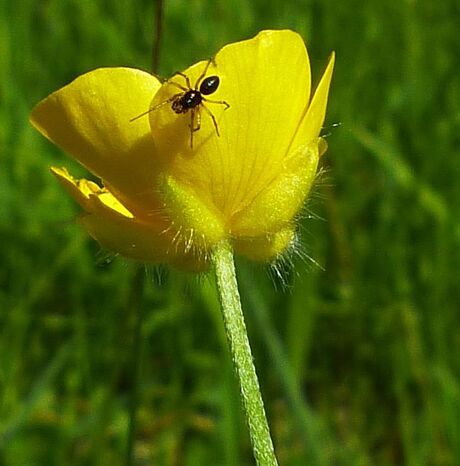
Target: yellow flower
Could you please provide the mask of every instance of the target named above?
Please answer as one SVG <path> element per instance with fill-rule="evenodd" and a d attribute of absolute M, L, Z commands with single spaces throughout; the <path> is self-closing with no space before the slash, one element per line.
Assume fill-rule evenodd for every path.
<path fill-rule="evenodd" d="M 229 106 L 205 101 L 194 108 L 194 120 L 193 147 L 191 140 L 191 111 L 176 114 L 171 105 L 182 97 L 188 86 L 185 77 L 178 74 L 163 83 L 147 72 L 124 68 L 104 68 L 87 73 L 40 102 L 32 112 L 31 121 L 40 132 L 75 158 L 102 181 L 103 188 L 90 181 L 73 179 L 65 169 L 52 168 L 53 172 L 85 211 L 80 221 L 95 239 L 105 248 L 139 260 L 168 263 L 181 267 L 199 269 L 205 267 L 209 259 L 209 252 L 221 239 L 230 239 L 237 252 L 255 260 L 268 261 L 277 257 L 294 241 L 297 215 L 308 194 L 315 177 L 319 158 L 326 146 L 319 134 L 324 119 L 334 60 L 332 56 L 314 95 L 310 96 L 311 75 L 308 56 L 302 38 L 292 31 L 262 31 L 255 38 L 224 46 L 209 64 L 205 77 L 219 76 L 218 86 L 204 99 L 227 102 Z M 203 60 L 184 71 L 193 89 L 209 62 Z M 135 118 L 155 107 L 149 114 Z"/>

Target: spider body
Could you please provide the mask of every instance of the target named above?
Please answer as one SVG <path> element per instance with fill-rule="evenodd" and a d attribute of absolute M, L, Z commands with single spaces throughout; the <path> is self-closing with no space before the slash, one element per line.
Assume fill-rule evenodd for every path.
<path fill-rule="evenodd" d="M 178 95 L 173 101 L 171 108 L 176 114 L 186 113 L 190 110 L 195 108 L 202 104 L 203 100 L 208 101 L 202 95 L 209 95 L 215 92 L 219 86 L 220 80 L 218 76 L 211 76 L 204 79 L 201 83 L 199 89 L 189 89 L 183 95 Z M 221 102 L 212 102 L 215 103 L 223 103 L 224 105 L 227 103 Z"/>
<path fill-rule="evenodd" d="M 190 110 L 191 120 L 189 125 L 190 131 L 190 146 L 193 150 L 193 133 L 197 131 L 201 128 L 201 108 L 209 115 L 212 120 L 217 136 L 220 136 L 218 125 L 215 117 L 205 104 L 208 103 L 224 105 L 226 110 L 230 105 L 225 101 L 210 100 L 206 96 L 210 95 L 217 91 L 220 83 L 220 78 L 214 75 L 204 78 L 213 59 L 209 59 L 204 70 L 198 78 L 193 88 L 189 77 L 181 72 L 176 72 L 173 76 L 179 75 L 185 79 L 186 87 L 170 79 L 165 81 L 183 91 L 175 94 L 164 102 L 158 104 L 142 114 L 132 119 L 131 121 L 158 109 L 171 102 L 171 110 L 177 114 L 187 114 Z"/>
<path fill-rule="evenodd" d="M 178 114 L 186 113 L 190 110 L 196 107 L 202 103 L 202 95 L 200 92 L 193 90 L 189 90 L 181 96 L 178 96 L 173 102 L 171 107 L 174 112 Z"/>

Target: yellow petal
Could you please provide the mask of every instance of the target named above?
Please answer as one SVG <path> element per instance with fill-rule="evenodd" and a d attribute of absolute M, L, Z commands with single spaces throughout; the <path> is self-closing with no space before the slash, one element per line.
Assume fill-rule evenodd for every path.
<path fill-rule="evenodd" d="M 83 179 L 77 180 L 72 177 L 65 168 L 59 168 L 51 167 L 52 172 L 67 191 L 87 212 L 96 213 L 101 210 L 106 211 L 110 211 L 114 214 L 129 218 L 133 218 L 133 214 L 108 191 L 104 188 L 99 187 L 96 183 Z"/>
<path fill-rule="evenodd" d="M 115 212 L 120 215 L 127 218 L 134 218 L 133 214 L 128 210 L 119 202 L 117 198 L 107 191 L 108 192 L 103 192 L 97 195 L 91 195 L 89 200 L 93 200 L 93 206 L 91 211 L 96 212 L 101 208 L 104 210 L 108 209 Z"/>
<path fill-rule="evenodd" d="M 309 60 L 302 38 L 297 34 L 290 31 L 263 31 L 253 39 L 225 46 L 215 57 L 215 63 L 210 66 L 205 76 L 218 75 L 221 82 L 216 92 L 204 97 L 218 101 L 226 101 L 230 107 L 226 110 L 223 104 L 205 102 L 206 106 L 215 116 L 220 134 L 218 138 L 211 117 L 205 110 L 201 109 L 201 128 L 194 133 L 194 149 L 190 148 L 190 136 L 191 112 L 184 114 L 174 114 L 169 103 L 149 113 L 152 131 L 168 174 L 185 186 L 192 186 L 197 196 L 212 209 L 216 209 L 228 221 L 252 203 L 268 185 L 272 183 L 283 169 L 286 155 L 302 116 L 308 105 L 310 89 L 310 73 Z M 153 108 L 182 91 L 167 82 L 157 93 L 152 103 Z M 207 62 L 200 62 L 184 72 L 194 87 Z M 185 77 L 175 75 L 173 82 L 187 86 Z"/>
<path fill-rule="evenodd" d="M 299 144 L 305 144 L 317 139 L 319 137 L 322 126 L 324 122 L 328 98 L 328 96 L 335 60 L 335 54 L 332 53 L 325 71 L 317 87 L 311 102 L 305 115 L 302 120 L 301 124 L 292 145 L 294 147 Z M 325 151 L 326 147 L 325 148 L 322 142 L 322 147 L 321 156 Z"/>
<path fill-rule="evenodd" d="M 319 157 L 317 141 L 297 148 L 285 161 L 283 169 L 269 186 L 263 191 L 243 210 L 232 219 L 231 230 L 232 234 L 238 236 L 257 236 L 264 232 L 273 232 L 282 229 L 285 225 L 289 224 L 300 209 L 313 183 L 316 173 Z"/>
<path fill-rule="evenodd" d="M 92 190 L 90 184 L 83 184 L 83 188 L 79 185 L 78 181 L 73 178 L 68 172 L 65 168 L 60 168 L 52 167 L 51 170 L 56 177 L 60 183 L 65 189 L 78 203 L 81 206 L 87 211 L 89 207 L 89 195 Z"/>
<path fill-rule="evenodd" d="M 233 241 L 235 252 L 255 261 L 268 262 L 275 260 L 279 256 L 283 254 L 287 248 L 295 242 L 295 229 L 291 224 L 285 228 L 275 233 L 254 237 L 244 237 L 238 238 Z"/>
<path fill-rule="evenodd" d="M 97 214 L 87 214 L 80 217 L 79 222 L 83 225 L 90 235 L 100 243 L 103 248 L 120 254 L 126 257 L 151 262 L 169 262 L 168 252 L 171 247 L 170 238 L 151 229 L 146 225 L 135 220 L 121 217 L 99 215 Z M 171 255 L 174 255 L 174 250 L 171 250 Z"/>
<path fill-rule="evenodd" d="M 154 147 L 147 117 L 129 121 L 148 109 L 151 100 L 160 86 L 159 81 L 151 75 L 142 71 L 126 68 L 102 68 L 87 73 L 46 98 L 35 107 L 31 115 L 31 122 L 43 134 L 75 158 L 112 188 L 125 205 L 139 213 L 159 208 L 154 188 L 158 168 L 154 158 Z"/>
<path fill-rule="evenodd" d="M 71 195 L 87 212 L 79 220 L 92 237 L 98 241 L 104 248 L 130 258 L 150 262 L 170 263 L 181 269 L 196 271 L 204 270 L 208 264 L 206 255 L 195 248 L 188 247 L 180 240 L 172 229 L 164 230 L 164 223 L 155 219 L 150 223 L 134 217 L 110 192 L 87 180 L 76 180 L 64 169 L 52 168 L 52 172 Z"/>
<path fill-rule="evenodd" d="M 149 225 L 141 221 L 119 216 L 99 214 L 87 214 L 80 217 L 79 221 L 93 238 L 104 248 L 110 251 L 115 252 L 125 257 L 146 262 L 170 264 L 184 270 L 195 271 L 201 271 L 206 269 L 208 265 L 207 256 L 200 251 L 193 248 L 186 249 L 183 244 L 176 244 L 170 232 L 166 231 L 162 232 L 157 231 Z"/>

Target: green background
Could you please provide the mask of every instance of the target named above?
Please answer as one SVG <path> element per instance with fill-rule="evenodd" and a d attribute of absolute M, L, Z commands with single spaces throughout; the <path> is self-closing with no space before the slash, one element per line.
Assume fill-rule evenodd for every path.
<path fill-rule="evenodd" d="M 174 0 L 166 1 L 159 73 L 166 76 L 214 53 L 226 43 L 251 37 L 263 28 L 291 28 L 302 34 L 308 45 L 316 83 L 333 49 L 338 54 L 326 124 L 329 148 L 301 230 L 304 252 L 314 261 L 298 259 L 277 278 L 269 268 L 240 261 L 238 267 L 244 309 L 280 466 L 386 465 L 441 466 L 460 465 L 460 183 L 460 45 L 458 1 L 324 0 Z M 197 277 L 152 267 L 145 268 L 106 253 L 76 225 L 79 209 L 49 174 L 48 165 L 66 165 L 76 176 L 85 172 L 31 128 L 27 116 L 35 103 L 82 73 L 101 66 L 130 66 L 150 70 L 154 15 L 154 2 L 86 0 L 0 1 L 0 466 L 126 465 L 130 412 L 138 404 L 133 464 L 163 466 L 237 466 L 254 464 L 228 353 L 212 277 Z M 143 314 L 142 339 L 135 325 Z"/>

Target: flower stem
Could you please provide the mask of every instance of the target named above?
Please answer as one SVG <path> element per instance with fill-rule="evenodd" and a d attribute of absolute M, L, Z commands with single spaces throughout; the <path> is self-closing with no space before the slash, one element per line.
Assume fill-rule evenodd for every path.
<path fill-rule="evenodd" d="M 220 302 L 222 310 L 226 332 L 229 343 L 235 370 L 239 381 L 244 411 L 247 419 L 252 446 L 257 465 L 262 466 L 278 466 L 276 459 L 267 421 L 250 347 L 241 306 L 233 258 L 233 251 L 231 245 L 224 240 L 213 250 L 213 259 Z"/>

